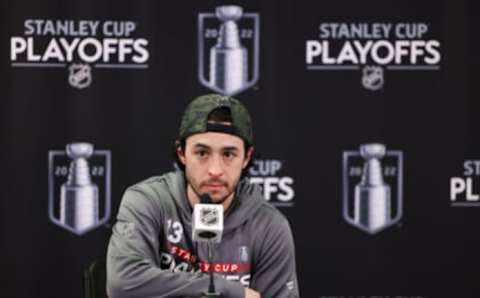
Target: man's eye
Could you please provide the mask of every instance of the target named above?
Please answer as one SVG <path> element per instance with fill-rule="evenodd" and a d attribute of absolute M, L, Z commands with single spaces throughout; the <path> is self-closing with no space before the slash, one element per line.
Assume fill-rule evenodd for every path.
<path fill-rule="evenodd" d="M 195 154 L 200 157 L 204 157 L 207 156 L 208 152 L 204 150 L 198 150 L 200 151 L 196 151 Z"/>
<path fill-rule="evenodd" d="M 227 152 L 224 152 L 224 157 L 228 158 L 226 159 L 231 159 L 235 157 L 237 155 L 234 153 L 229 151 L 225 151 Z"/>

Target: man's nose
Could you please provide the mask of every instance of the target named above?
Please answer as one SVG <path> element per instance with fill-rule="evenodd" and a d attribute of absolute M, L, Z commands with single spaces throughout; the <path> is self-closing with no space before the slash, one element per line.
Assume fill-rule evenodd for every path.
<path fill-rule="evenodd" d="M 217 177 L 222 175 L 223 171 L 223 167 L 221 158 L 217 156 L 215 156 L 211 158 L 209 165 L 209 170 L 208 168 L 209 175 Z"/>

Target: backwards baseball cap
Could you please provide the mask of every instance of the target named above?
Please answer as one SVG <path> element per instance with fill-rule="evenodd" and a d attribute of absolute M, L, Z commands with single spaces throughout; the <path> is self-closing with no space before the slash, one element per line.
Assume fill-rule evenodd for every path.
<path fill-rule="evenodd" d="M 187 107 L 183 115 L 178 138 L 178 141 L 194 134 L 208 132 L 220 132 L 235 135 L 241 138 L 249 145 L 253 145 L 253 135 L 250 115 L 244 105 L 239 101 L 232 97 L 215 94 L 210 94 L 196 97 Z M 210 114 L 215 110 L 221 108 L 227 108 L 230 112 L 232 120 L 231 126 L 219 123 L 209 123 L 208 120 Z"/>

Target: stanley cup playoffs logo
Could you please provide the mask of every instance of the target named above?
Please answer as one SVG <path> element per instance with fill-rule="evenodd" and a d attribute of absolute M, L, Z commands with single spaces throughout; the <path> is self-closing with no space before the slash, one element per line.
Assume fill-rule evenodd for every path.
<path fill-rule="evenodd" d="M 430 23 L 422 21 L 414 22 L 325 22 L 312 26 L 312 34 L 305 44 L 305 63 L 307 71 L 332 71 L 337 72 L 341 71 L 350 72 L 355 71 L 360 74 L 358 80 L 365 89 L 375 91 L 383 89 L 386 81 L 385 76 L 387 71 L 404 72 L 417 72 L 436 71 L 440 70 L 441 56 L 441 43 L 436 34 L 436 27 Z"/>
<path fill-rule="evenodd" d="M 201 83 L 205 86 L 221 94 L 231 96 L 239 93 L 253 86 L 258 81 L 259 71 L 259 15 L 256 13 L 244 13 L 242 7 L 230 5 L 217 7 L 215 13 L 200 13 L 198 20 L 198 59 L 199 63 L 198 72 L 198 76 Z"/>
<path fill-rule="evenodd" d="M 375 234 L 396 223 L 401 219 L 403 206 L 403 155 L 401 151 L 395 151 L 387 150 L 384 144 L 371 143 L 361 145 L 359 151 L 345 151 L 343 155 L 343 212 L 345 220 L 352 225 L 370 234 Z"/>
<path fill-rule="evenodd" d="M 49 180 L 49 216 L 51 221 L 55 224 L 77 235 L 81 235 L 104 224 L 109 220 L 110 211 L 111 155 L 109 150 L 94 150 L 93 144 L 85 143 L 71 143 L 66 146 L 66 151 L 49 151 L 49 170 L 48 174 Z"/>
<path fill-rule="evenodd" d="M 68 82 L 73 88 L 84 89 L 92 85 L 94 70 L 138 70 L 148 68 L 149 54 L 148 46 L 149 40 L 142 36 L 141 27 L 138 22 L 129 20 L 104 20 L 86 19 L 82 20 L 74 19 L 26 19 L 23 23 L 23 29 L 10 38 L 10 58 L 11 66 L 15 68 L 30 68 L 57 69 L 66 73 Z"/>

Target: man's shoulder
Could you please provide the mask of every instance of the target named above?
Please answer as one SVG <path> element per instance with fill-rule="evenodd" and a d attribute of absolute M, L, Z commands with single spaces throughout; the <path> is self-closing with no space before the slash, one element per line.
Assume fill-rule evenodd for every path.
<path fill-rule="evenodd" d="M 257 258 L 261 258 L 271 254 L 272 250 L 278 250 L 280 246 L 281 248 L 289 247 L 293 237 L 289 222 L 286 216 L 277 209 L 276 207 L 265 201 L 259 206 L 258 211 L 252 218 L 250 224 L 252 228 L 252 234 L 255 240 L 252 248 L 255 252 Z"/>
<path fill-rule="evenodd" d="M 168 187 L 167 182 L 168 179 L 172 179 L 172 176 L 174 176 L 177 174 L 174 172 L 168 172 L 164 174 L 152 176 L 136 183 L 128 187 L 127 190 L 146 190 L 160 188 L 166 188 Z"/>
<path fill-rule="evenodd" d="M 259 204 L 259 207 L 257 212 L 254 217 L 262 221 L 267 225 L 273 228 L 277 228 L 289 224 L 286 216 L 279 210 L 274 206 L 266 201 L 262 200 Z"/>
<path fill-rule="evenodd" d="M 287 221 L 286 217 L 274 206 L 270 203 L 264 198 L 263 193 L 260 187 L 256 184 L 251 182 L 248 178 L 244 178 L 241 182 L 240 188 L 240 192 L 239 197 L 242 202 L 243 207 L 241 207 L 244 211 L 244 213 L 246 209 L 248 213 L 253 214 L 253 218 L 260 219 L 265 219 L 266 221 L 270 221 L 274 220 L 280 222 Z"/>
<path fill-rule="evenodd" d="M 174 172 L 169 172 L 162 175 L 153 176 L 146 179 L 130 186 L 126 189 L 126 194 L 130 193 L 134 193 L 140 196 L 151 199 L 157 200 L 161 200 L 165 199 L 171 195 L 171 182 L 175 177 L 178 174 Z"/>

